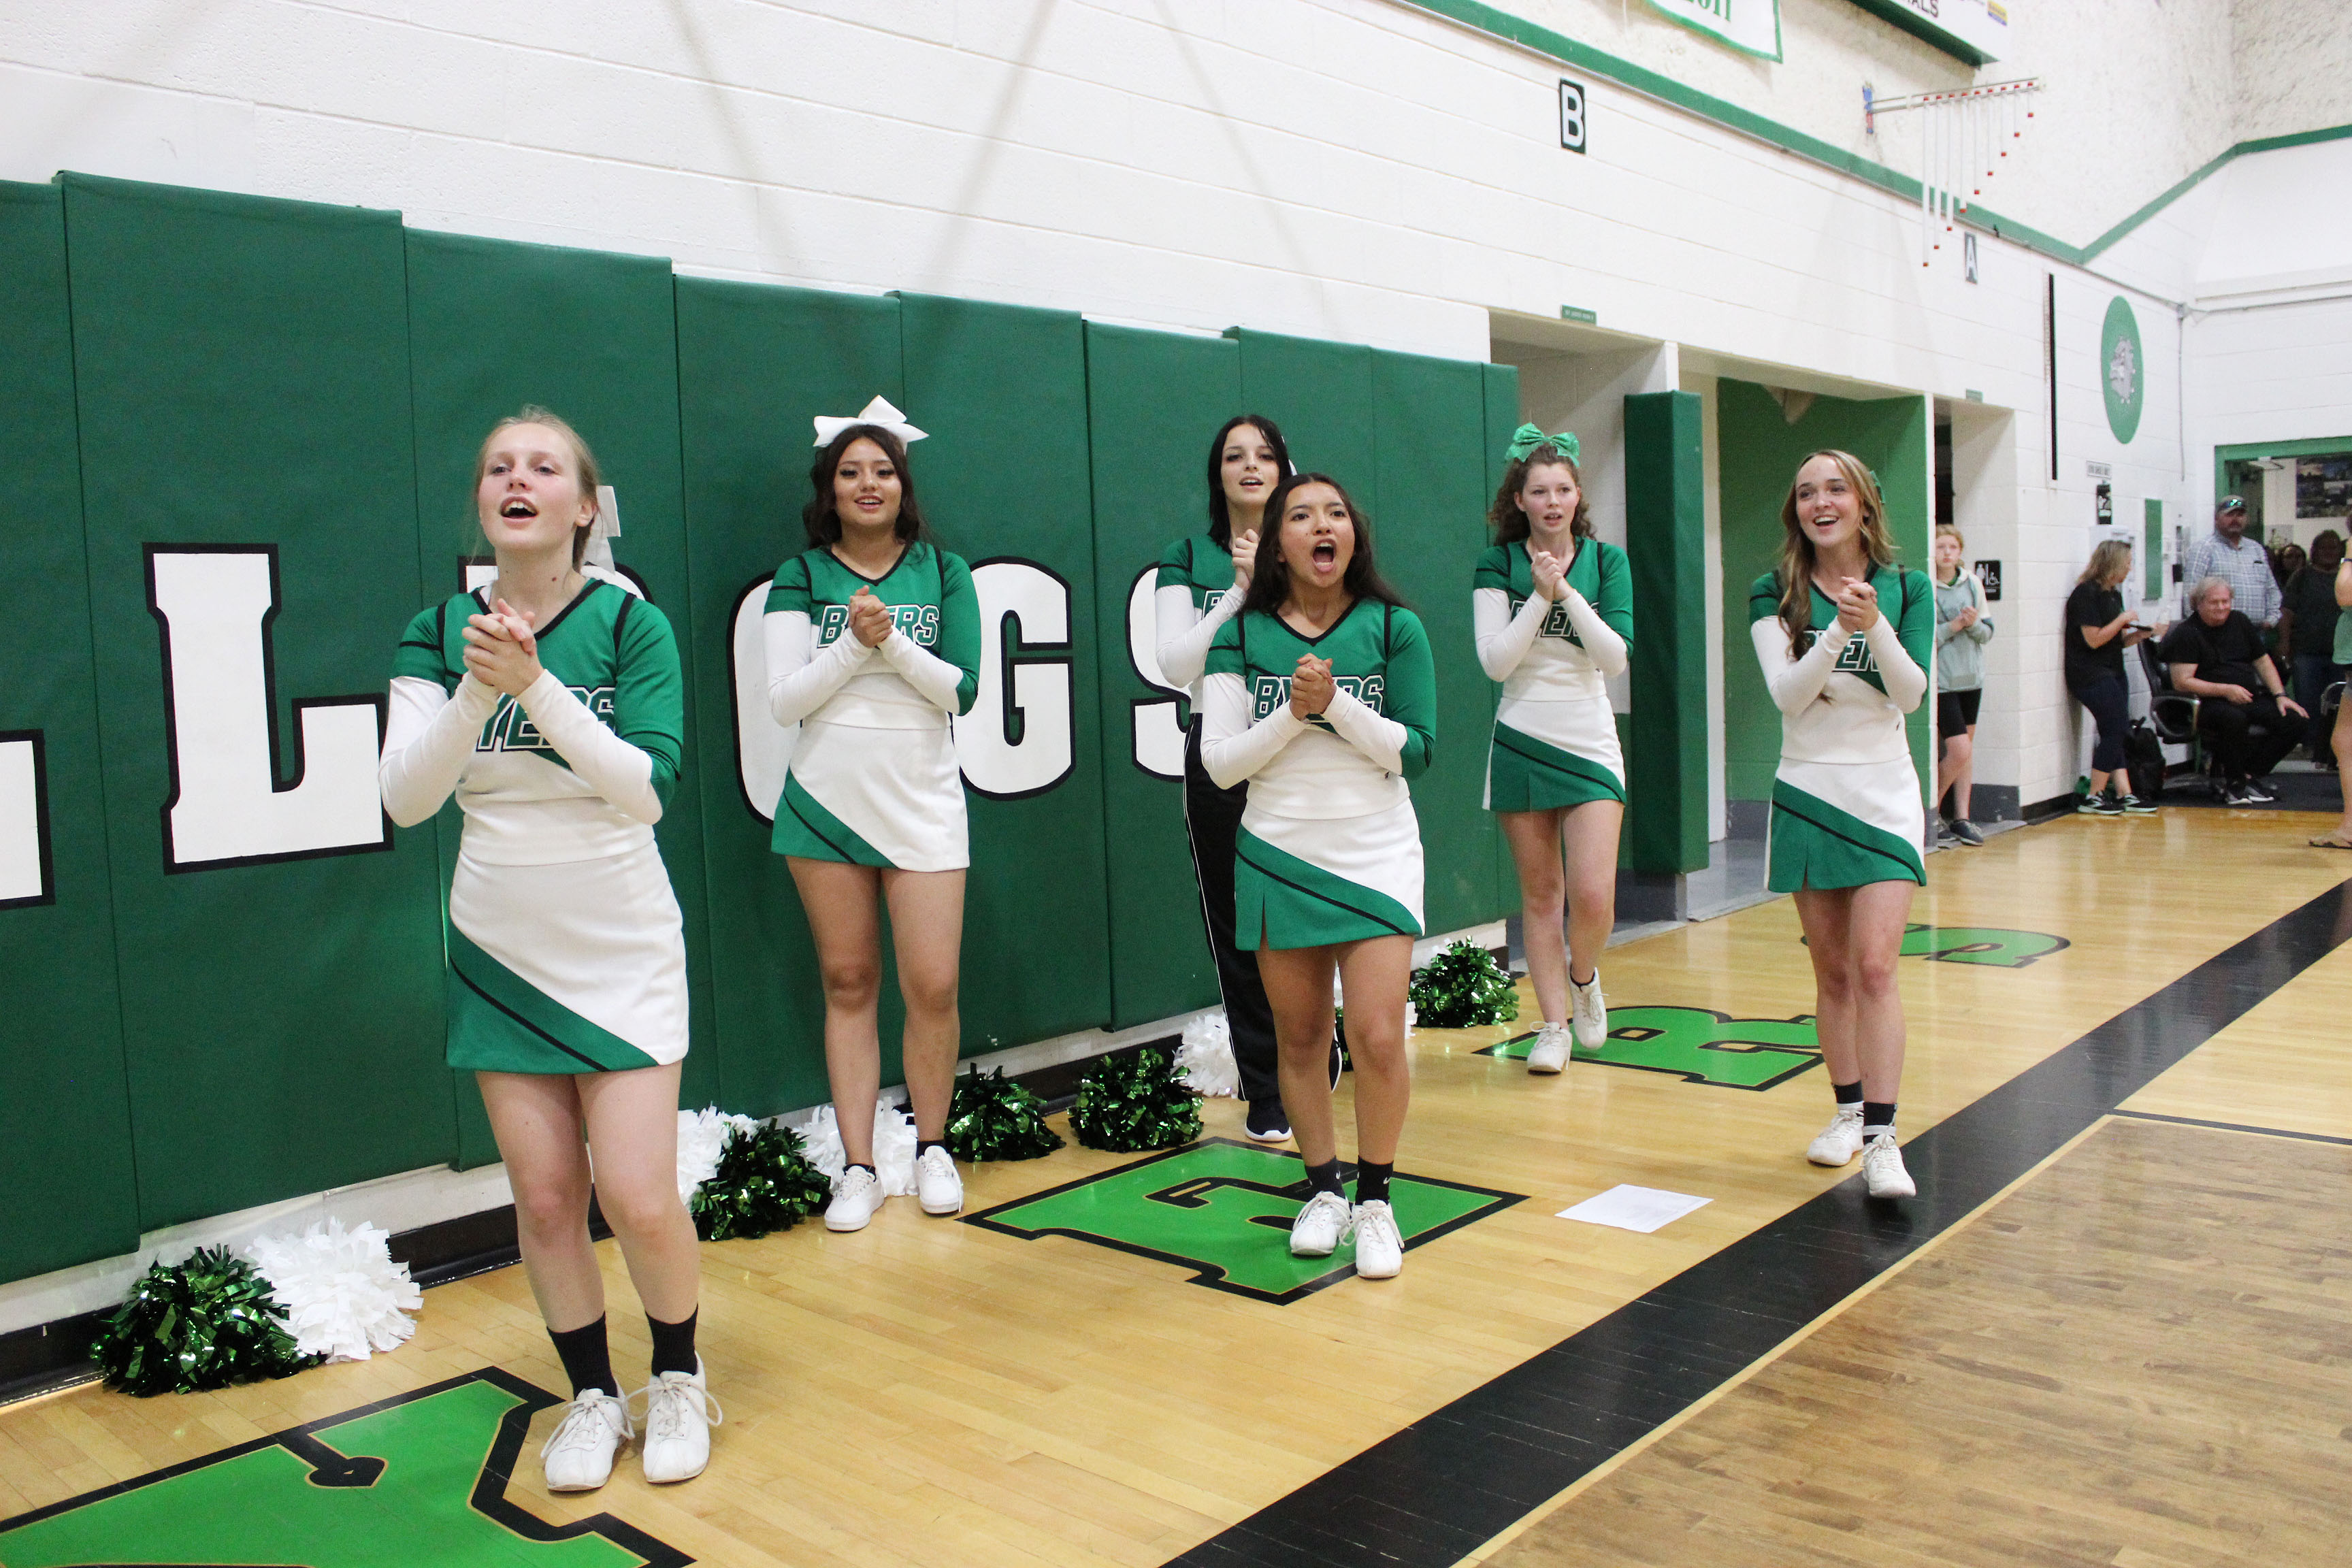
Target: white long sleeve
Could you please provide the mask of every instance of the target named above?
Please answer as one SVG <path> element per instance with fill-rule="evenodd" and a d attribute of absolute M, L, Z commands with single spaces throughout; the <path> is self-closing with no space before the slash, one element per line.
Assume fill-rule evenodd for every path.
<path fill-rule="evenodd" d="M 858 670 L 873 651 L 853 636 L 844 635 L 814 659 L 811 656 L 813 628 L 809 616 L 802 611 L 777 611 L 762 616 L 770 710 L 777 724 L 787 727 L 799 723 L 834 696 Z"/>
<path fill-rule="evenodd" d="M 625 816 L 651 826 L 663 816 L 663 804 L 652 785 L 653 758 L 643 749 L 623 739 L 551 672 L 544 671 L 519 698 L 519 705 L 574 774 Z"/>
<path fill-rule="evenodd" d="M 1927 673 L 1909 657 L 1889 618 L 1883 612 L 1864 635 L 1875 662 L 1885 693 L 1900 710 L 1906 714 L 1917 709 L 1927 688 Z"/>
<path fill-rule="evenodd" d="M 1201 679 L 1208 652 L 1218 629 L 1238 611 L 1244 596 L 1240 588 L 1229 588 L 1208 605 L 1205 615 L 1194 605 L 1191 589 L 1179 585 L 1159 587 L 1154 594 L 1155 625 L 1155 655 L 1161 675 L 1175 686 L 1190 688 Z"/>
<path fill-rule="evenodd" d="M 454 699 L 436 682 L 407 676 L 392 680 L 385 739 L 380 760 L 379 784 L 386 813 L 399 826 L 413 826 L 431 817 L 454 793 L 471 757 L 479 733 L 497 709 L 497 693 L 469 674 L 461 679 Z"/>
<path fill-rule="evenodd" d="M 1515 616 L 1509 610 L 1508 595 L 1499 588 L 1482 587 L 1474 590 L 1474 635 L 1478 660 L 1489 679 L 1498 682 L 1507 680 L 1535 645 L 1550 605 L 1540 595 L 1530 595 Z"/>
<path fill-rule="evenodd" d="M 1613 678 L 1624 672 L 1628 660 L 1628 647 L 1623 638 L 1606 624 L 1588 600 L 1571 585 L 1565 585 L 1565 603 L 1569 619 L 1596 668 L 1605 677 Z"/>
<path fill-rule="evenodd" d="M 1220 787 L 1228 789 L 1255 774 L 1293 741 L 1311 729 L 1285 701 L 1255 725 L 1250 721 L 1252 704 L 1248 688 L 1240 675 L 1212 674 L 1203 676 L 1202 758 L 1204 769 Z"/>
<path fill-rule="evenodd" d="M 1402 772 L 1402 751 L 1411 734 L 1404 725 L 1378 713 L 1344 688 L 1336 690 L 1323 715 L 1336 733 L 1385 772 L 1395 774 Z"/>
<path fill-rule="evenodd" d="M 1751 623 L 1751 637 L 1774 704 L 1785 716 L 1801 712 L 1821 696 L 1847 637 L 1835 635 L 1835 627 L 1819 637 L 1801 658 L 1790 657 L 1787 630 L 1777 616 L 1769 616 Z"/>
<path fill-rule="evenodd" d="M 961 712 L 961 688 L 964 672 L 918 644 L 902 630 L 895 628 L 877 650 L 893 668 L 924 698 L 952 716 Z M 844 641 L 855 641 L 855 637 L 844 637 Z"/>

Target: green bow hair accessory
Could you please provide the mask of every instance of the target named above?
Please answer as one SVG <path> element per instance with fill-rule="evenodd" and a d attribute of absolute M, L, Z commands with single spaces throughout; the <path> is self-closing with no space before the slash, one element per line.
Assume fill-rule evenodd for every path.
<path fill-rule="evenodd" d="M 1571 432 L 1548 434 L 1535 424 L 1523 424 L 1514 434 L 1506 452 L 1507 461 L 1519 462 L 1541 447 L 1549 445 L 1566 455 L 1571 462 L 1580 463 L 1580 447 L 1578 437 Z"/>

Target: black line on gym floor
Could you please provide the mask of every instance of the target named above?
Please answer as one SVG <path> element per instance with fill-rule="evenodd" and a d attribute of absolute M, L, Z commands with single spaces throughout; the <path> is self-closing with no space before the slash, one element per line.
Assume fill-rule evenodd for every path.
<path fill-rule="evenodd" d="M 2110 1113 L 2115 1116 L 2178 1125 L 2240 1132 L 2343 1146 L 2352 1146 L 2352 1139 L 2272 1127 L 2117 1109 Z"/>
<path fill-rule="evenodd" d="M 1900 1205 L 1870 1202 L 1856 1174 L 1569 1338 L 1375 1445 L 1175 1559 L 1170 1568 L 1447 1568 L 1733 1377 L 1920 1247 L 1956 1224 L 2352 935 L 2352 882 L 2326 892 L 2207 961 L 1904 1145 L 1922 1196 Z"/>

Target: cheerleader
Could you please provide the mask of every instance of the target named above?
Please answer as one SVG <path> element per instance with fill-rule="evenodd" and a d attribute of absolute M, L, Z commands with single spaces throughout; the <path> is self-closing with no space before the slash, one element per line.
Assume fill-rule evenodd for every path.
<path fill-rule="evenodd" d="M 1249 784 L 1235 849 L 1235 930 L 1255 948 L 1277 1035 L 1282 1096 L 1295 1129 L 1312 1195 L 1293 1222 L 1289 1247 L 1295 1256 L 1327 1257 L 1352 1232 L 1359 1276 L 1389 1279 L 1401 1271 L 1402 1243 L 1388 1193 L 1411 1091 L 1403 1034 L 1412 941 L 1422 933 L 1423 852 L 1407 782 L 1427 768 L 1434 738 L 1434 672 L 1424 628 L 1376 572 L 1370 523 L 1334 479 L 1312 472 L 1281 479 L 1269 500 L 1244 606 L 1218 631 L 1206 661 L 1201 758 L 1220 787 Z M 1328 1069 L 1335 969 L 1343 990 L 1355 1075 L 1358 1185 L 1352 1210 L 1339 1179 Z"/>
<path fill-rule="evenodd" d="M 1835 1117 L 1807 1150 L 1813 1163 L 1841 1167 L 1861 1152 L 1871 1197 L 1915 1196 L 1898 1146 L 1895 1116 L 1906 1038 L 1895 967 L 1915 887 L 1923 883 L 1924 807 L 1903 720 L 1925 697 L 1936 610 L 1928 577 L 1896 566 L 1880 491 L 1868 468 L 1847 452 L 1818 451 L 1802 461 L 1781 513 L 1785 537 L 1778 568 L 1751 585 L 1751 639 L 1784 728 L 1770 815 L 1768 887 L 1794 894 L 1817 983 L 1816 1026 L 1836 1098 Z"/>
<path fill-rule="evenodd" d="M 1157 661 L 1163 679 L 1186 689 L 1193 708 L 1183 760 L 1185 816 L 1203 914 L 1246 1112 L 1245 1131 L 1252 1140 L 1274 1144 L 1291 1136 L 1281 1097 L 1274 1020 L 1254 952 L 1236 944 L 1234 927 L 1234 853 L 1247 787 L 1221 788 L 1201 763 L 1201 681 L 1211 642 L 1239 609 L 1248 587 L 1265 502 L 1276 486 L 1291 469 L 1286 443 L 1276 423 L 1261 416 L 1243 414 L 1226 421 L 1211 443 L 1208 458 L 1208 531 L 1177 539 L 1160 560 L 1154 599 Z M 1329 1057 L 1336 1084 L 1337 1045 Z"/>
<path fill-rule="evenodd" d="M 419 614 L 396 653 L 380 783 L 387 814 L 402 826 L 425 823 L 455 792 L 465 819 L 448 902 L 448 1065 L 474 1071 L 514 1194 L 520 1249 L 531 1289 L 575 1394 L 542 1450 L 547 1486 L 561 1492 L 601 1487 L 634 1428 L 629 1403 L 646 1400 L 642 1460 L 646 1480 L 674 1483 L 703 1471 L 718 1412 L 695 1349 L 698 1267 L 696 1232 L 676 1189 L 678 1066 L 688 1051 L 688 995 L 681 917 L 653 832 L 678 780 L 684 732 L 682 681 L 674 633 L 660 609 L 580 570 L 597 517 L 597 465 L 576 432 L 551 413 L 530 406 L 493 428 L 477 458 L 476 508 L 499 570 L 494 583 Z M 609 1357 L 602 1278 L 588 1230 L 593 1162 L 593 1195 L 618 1239 L 652 1333 L 651 1379 L 642 1394 L 623 1401 Z"/>
<path fill-rule="evenodd" d="M 886 1197 L 873 1163 L 871 1114 L 879 1089 L 880 906 L 887 901 L 905 1012 L 903 1067 L 917 1127 L 916 1195 L 927 1215 L 955 1215 L 962 1206 L 962 1184 L 944 1139 L 960 1045 L 958 991 L 968 840 L 966 805 L 949 720 L 970 710 L 977 692 L 981 635 L 978 602 L 967 563 L 931 542 L 916 495 L 906 447 L 925 436 L 879 396 L 855 418 L 817 417 L 811 498 L 802 514 L 809 548 L 778 568 L 766 604 L 763 624 L 771 712 L 780 725 L 800 727 L 775 814 L 772 848 L 787 858 L 814 937 L 826 1005 L 824 1054 L 846 1165 L 824 1215 L 829 1230 L 863 1229 Z"/>
<path fill-rule="evenodd" d="M 1622 550 L 1592 537 L 1575 437 L 1522 425 L 1507 451 L 1508 466 L 1489 513 L 1496 542 L 1480 556 L 1473 579 L 1477 655 L 1489 678 L 1504 684 L 1490 747 L 1486 798 L 1511 847 L 1520 887 L 1528 970 L 1544 1021 L 1527 1058 L 1529 1073 L 1558 1074 L 1570 1060 L 1570 1016 L 1575 1043 L 1597 1050 L 1608 1036 L 1607 1016 L 1597 964 L 1613 927 L 1618 846 L 1624 800 L 1624 766 L 1605 680 L 1626 668 L 1633 632 L 1630 566 Z"/>

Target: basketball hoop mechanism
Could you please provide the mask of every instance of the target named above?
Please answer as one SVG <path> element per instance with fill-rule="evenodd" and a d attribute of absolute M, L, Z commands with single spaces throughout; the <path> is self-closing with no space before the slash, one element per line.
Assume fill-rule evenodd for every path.
<path fill-rule="evenodd" d="M 1874 137 L 1878 116 L 1909 110 L 1922 110 L 1921 208 L 1922 266 L 1932 265 L 1933 255 L 1995 173 L 2034 114 L 2029 100 L 2044 85 L 2039 77 L 1958 89 L 1880 100 L 1867 84 L 1863 89 L 1866 131 Z"/>

